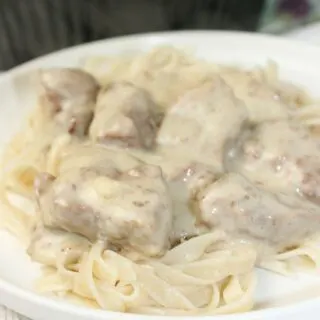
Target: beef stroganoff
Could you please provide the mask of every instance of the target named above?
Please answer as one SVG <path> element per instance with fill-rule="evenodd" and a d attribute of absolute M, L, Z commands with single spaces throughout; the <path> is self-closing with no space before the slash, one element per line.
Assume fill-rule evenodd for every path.
<path fill-rule="evenodd" d="M 35 285 L 37 290 L 96 308 L 124 312 L 167 315 L 199 315 L 243 312 L 254 308 L 255 266 L 283 274 L 294 271 L 309 271 L 320 265 L 319 233 L 320 229 L 319 172 L 320 139 L 318 135 L 319 107 L 303 90 L 279 79 L 276 64 L 268 63 L 266 67 L 247 70 L 211 64 L 171 47 L 159 47 L 147 53 L 121 57 L 95 57 L 86 60 L 82 69 L 54 68 L 39 71 L 40 92 L 37 105 L 21 130 L 11 141 L 3 155 L 1 187 L 1 201 L 8 210 L 4 210 L 1 218 L 4 227 L 28 243 L 27 252 L 33 260 L 43 265 L 42 274 Z"/>

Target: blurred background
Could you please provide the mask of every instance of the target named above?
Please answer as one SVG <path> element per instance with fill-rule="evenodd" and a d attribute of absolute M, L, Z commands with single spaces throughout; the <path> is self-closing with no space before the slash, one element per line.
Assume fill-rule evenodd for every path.
<path fill-rule="evenodd" d="M 1 41 L 0 60 L 0 70 L 5 70 L 41 55 L 60 49 L 82 43 L 116 36 L 154 31 L 200 29 L 240 30 L 279 34 L 303 25 L 309 24 L 320 19 L 320 0 L 0 0 L 0 37 Z"/>

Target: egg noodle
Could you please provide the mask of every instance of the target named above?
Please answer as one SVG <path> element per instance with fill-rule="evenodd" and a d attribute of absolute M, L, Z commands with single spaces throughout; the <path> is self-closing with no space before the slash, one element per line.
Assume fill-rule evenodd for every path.
<path fill-rule="evenodd" d="M 266 269 L 284 274 L 294 271 L 317 269 L 320 265 L 320 249 L 316 240 L 308 239 L 298 247 L 276 255 L 258 263 L 255 250 L 251 245 L 244 243 L 232 243 L 226 246 L 220 246 L 226 235 L 220 230 L 190 238 L 170 250 L 162 257 L 157 259 L 140 256 L 124 256 L 112 250 L 105 250 L 101 242 L 91 243 L 83 238 L 72 234 L 66 234 L 62 242 L 50 248 L 56 257 L 56 265 L 43 266 L 43 272 L 36 284 L 37 291 L 51 293 L 91 307 L 124 312 L 166 315 L 197 315 L 234 313 L 248 311 L 254 307 L 255 274 L 254 268 L 257 264 Z M 36 208 L 33 192 L 34 177 L 40 172 L 46 172 L 57 175 L 63 166 L 67 165 L 68 159 L 65 155 L 71 146 L 82 145 L 75 138 L 66 133 L 60 133 L 47 125 L 46 118 L 40 103 L 25 124 L 23 130 L 13 138 L 5 151 L 3 159 L 0 197 L 2 206 L 1 225 L 24 241 L 29 241 L 31 231 L 39 218 Z M 249 73 L 230 67 L 222 67 L 198 60 L 176 49 L 164 47 L 156 49 L 146 54 L 118 57 L 98 57 L 87 59 L 82 67 L 92 74 L 103 85 L 119 80 L 131 81 L 150 92 L 158 104 L 166 110 L 183 93 L 211 79 L 213 73 L 234 75 L 240 89 L 242 84 L 241 79 Z M 256 68 L 249 74 L 261 83 L 272 84 L 288 103 L 296 107 L 296 117 L 313 129 L 320 125 L 319 106 L 301 90 L 293 86 L 285 85 L 279 81 L 277 68 L 274 63 L 269 63 L 265 69 Z M 81 166 L 81 159 L 73 159 L 71 166 Z"/>

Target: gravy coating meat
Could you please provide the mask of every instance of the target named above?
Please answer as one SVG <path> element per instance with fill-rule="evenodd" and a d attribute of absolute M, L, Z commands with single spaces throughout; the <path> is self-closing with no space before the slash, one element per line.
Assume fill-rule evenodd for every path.
<path fill-rule="evenodd" d="M 214 169 L 204 164 L 196 162 L 185 162 L 184 164 L 180 163 L 180 167 L 175 169 L 174 173 L 169 180 L 169 186 L 171 194 L 174 200 L 174 226 L 172 238 L 173 243 L 178 243 L 195 236 L 201 234 L 204 230 L 203 226 L 196 224 L 196 217 L 192 210 L 192 203 L 199 192 L 218 179 L 219 174 L 215 173 Z"/>
<path fill-rule="evenodd" d="M 157 141 L 160 146 L 169 147 L 173 149 L 179 149 L 180 153 L 188 157 L 201 158 L 201 162 L 210 164 L 211 166 L 216 167 L 218 171 L 223 171 L 225 153 L 231 143 L 235 140 L 246 123 L 247 113 L 245 106 L 234 96 L 232 91 L 219 77 L 213 81 L 203 85 L 186 93 L 168 112 L 164 119 L 157 138 Z"/>
<path fill-rule="evenodd" d="M 150 94 L 144 90 L 126 82 L 112 84 L 102 90 L 99 94 L 93 121 L 90 128 L 90 137 L 94 141 L 106 144 L 112 144 L 124 147 L 144 148 L 149 149 L 153 147 L 155 139 L 161 118 L 159 108 L 154 102 Z"/>
<path fill-rule="evenodd" d="M 173 228 L 170 242 L 173 246 L 191 237 L 201 234 L 203 229 L 195 224 L 195 217 L 190 209 L 190 202 L 200 190 L 214 181 L 220 176 L 213 167 L 193 160 L 178 152 L 175 153 L 174 150 L 165 148 L 156 152 L 144 152 L 140 150 L 131 150 L 134 156 L 148 163 L 161 167 L 164 177 L 167 182 L 173 206 Z"/>
<path fill-rule="evenodd" d="M 130 82 L 113 82 L 101 89 L 91 75 L 77 69 L 53 69 L 42 72 L 43 98 L 48 115 L 61 127 L 78 136 L 87 135 L 86 140 L 73 137 L 77 141 L 64 152 L 57 165 L 56 176 L 45 173 L 38 176 L 35 189 L 40 221 L 34 233 L 29 252 L 43 251 L 52 243 L 60 243 L 66 233 L 73 233 L 78 240 L 90 242 L 102 241 L 106 248 L 119 251 L 128 256 L 137 252 L 149 257 L 162 256 L 166 251 L 189 238 L 214 230 L 224 230 L 230 241 L 246 240 L 257 244 L 257 249 L 278 252 L 297 245 L 320 229 L 319 205 L 320 201 L 320 143 L 302 125 L 294 120 L 293 108 L 306 103 L 302 90 L 293 95 L 269 75 L 257 71 L 245 72 L 230 68 L 221 68 L 220 74 L 213 74 L 204 82 L 184 93 L 165 113 L 154 101 L 150 93 Z M 53 261 L 53 256 L 47 256 L 47 260 Z"/>
<path fill-rule="evenodd" d="M 45 227 L 56 228 L 79 234 L 93 241 L 104 241 L 106 245 L 118 246 L 123 249 L 139 251 L 148 256 L 162 255 L 169 247 L 169 238 L 172 226 L 172 214 L 171 201 L 166 184 L 159 167 L 141 163 L 126 171 L 120 171 L 116 164 L 107 160 L 90 166 L 70 169 L 49 183 L 47 178 L 45 187 L 38 186 L 38 202 L 42 220 Z"/>
<path fill-rule="evenodd" d="M 274 194 L 260 189 L 245 178 L 235 173 L 230 173 L 215 182 L 198 194 L 194 205 L 194 209 L 198 217 L 199 222 L 204 224 L 211 228 L 223 229 L 227 234 L 236 238 L 245 239 L 261 243 L 278 251 L 300 244 L 305 238 L 311 235 L 320 228 L 320 217 L 319 210 L 316 206 L 305 204 L 295 197 L 279 194 Z"/>
<path fill-rule="evenodd" d="M 194 160 L 194 155 L 192 154 L 186 155 L 178 150 L 174 150 L 170 148 L 160 148 L 154 152 L 145 152 L 138 150 L 131 151 L 133 155 L 142 161 L 161 167 L 164 177 L 169 184 L 176 183 L 181 183 L 188 194 L 190 196 L 194 195 L 197 191 L 210 182 L 216 179 L 219 174 L 214 167 L 200 161 L 198 159 Z"/>
<path fill-rule="evenodd" d="M 79 69 L 63 68 L 53 68 L 44 70 L 41 72 L 40 77 L 43 93 L 41 97 L 41 101 L 43 105 L 44 111 L 50 119 L 51 118 L 61 127 L 68 130 L 70 133 L 81 136 L 86 134 L 92 118 L 99 86 L 95 79 L 89 74 Z"/>
<path fill-rule="evenodd" d="M 263 123 L 254 128 L 244 140 L 238 151 L 234 155 L 231 168 L 241 173 L 257 184 L 273 190 L 285 192 L 295 192 L 315 202 L 320 203 L 320 145 L 318 140 L 311 135 L 306 128 L 293 121 L 275 121 Z"/>

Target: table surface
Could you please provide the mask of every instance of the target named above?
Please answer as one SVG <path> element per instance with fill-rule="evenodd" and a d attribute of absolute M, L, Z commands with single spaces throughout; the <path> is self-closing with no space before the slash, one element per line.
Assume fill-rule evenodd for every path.
<path fill-rule="evenodd" d="M 320 23 L 316 23 L 307 27 L 292 31 L 282 36 L 289 38 L 314 44 L 320 45 Z M 28 320 L 27 318 L 19 315 L 3 306 L 0 306 L 0 320 Z"/>

